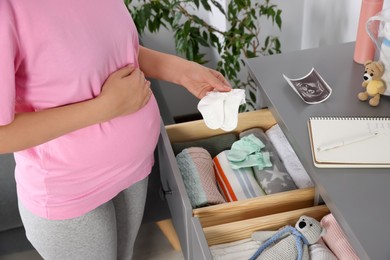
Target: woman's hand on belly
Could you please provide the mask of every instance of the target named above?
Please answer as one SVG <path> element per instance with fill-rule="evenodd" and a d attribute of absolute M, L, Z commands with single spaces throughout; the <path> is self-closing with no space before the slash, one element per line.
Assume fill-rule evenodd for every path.
<path fill-rule="evenodd" d="M 112 73 L 103 84 L 101 93 L 97 98 L 104 107 L 105 114 L 107 120 L 120 116 L 131 114 L 142 108 L 149 100 L 152 94 L 149 81 L 145 79 L 143 72 L 138 68 L 136 68 L 132 65 L 128 65 Z"/>

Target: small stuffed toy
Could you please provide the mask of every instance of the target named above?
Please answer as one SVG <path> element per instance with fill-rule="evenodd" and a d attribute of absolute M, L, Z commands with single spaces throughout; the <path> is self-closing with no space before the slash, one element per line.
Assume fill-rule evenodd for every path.
<path fill-rule="evenodd" d="M 277 231 L 257 231 L 252 234 L 252 239 L 263 243 L 250 259 L 250 260 L 254 260 L 258 259 L 263 260 L 276 260 L 280 259 L 289 260 L 310 260 L 308 246 L 315 243 L 325 234 L 325 230 L 316 219 L 304 215 L 296 222 L 295 228 L 291 226 L 287 226 Z"/>
<path fill-rule="evenodd" d="M 366 92 L 360 92 L 358 95 L 359 100 L 364 101 L 370 98 L 369 103 L 372 106 L 378 106 L 380 101 L 380 95 L 385 93 L 386 88 L 385 84 L 382 78 L 385 70 L 383 64 L 380 62 L 368 60 L 365 64 L 365 72 L 363 77 L 364 81 L 363 80 L 362 86 L 366 88 Z"/>

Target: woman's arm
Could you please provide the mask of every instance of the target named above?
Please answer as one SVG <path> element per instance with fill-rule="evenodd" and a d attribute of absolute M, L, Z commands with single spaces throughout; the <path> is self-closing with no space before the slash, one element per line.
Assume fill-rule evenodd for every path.
<path fill-rule="evenodd" d="M 135 69 L 131 66 L 127 66 L 111 74 L 104 84 L 100 95 L 96 98 L 82 102 L 55 108 L 44 110 L 38 112 L 20 113 L 15 115 L 15 119 L 9 124 L 4 126 L 0 126 L 0 153 L 8 153 L 18 151 L 38 145 L 71 132 L 88 126 L 106 121 L 116 117 L 132 113 L 138 110 L 146 104 L 151 95 L 150 82 L 146 81 L 143 74 L 139 69 Z"/>
<path fill-rule="evenodd" d="M 198 64 L 181 58 L 177 56 L 167 54 L 159 52 L 140 46 L 139 59 L 140 67 L 147 77 L 155 78 L 161 80 L 168 81 L 183 86 L 194 95 L 199 98 L 204 97 L 207 92 L 214 90 L 223 92 L 230 91 L 230 84 L 225 79 L 221 73 Z"/>
<path fill-rule="evenodd" d="M 103 104 L 97 99 L 90 100 L 79 103 L 37 112 L 23 113 L 16 114 L 13 122 L 4 126 L 0 126 L 0 153 L 14 152 L 38 145 L 78 129 L 107 120 L 105 117 L 106 112 L 103 108 Z"/>

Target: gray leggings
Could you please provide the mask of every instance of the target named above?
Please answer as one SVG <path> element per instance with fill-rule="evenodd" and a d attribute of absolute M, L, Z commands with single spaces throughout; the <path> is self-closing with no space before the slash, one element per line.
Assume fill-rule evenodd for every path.
<path fill-rule="evenodd" d="M 82 216 L 76 218 L 65 220 L 48 220 L 35 215 L 30 212 L 19 202 L 19 209 L 26 233 L 28 239 L 43 258 L 49 260 L 68 260 L 79 260 L 100 259 L 105 260 L 128 259 L 132 259 L 134 243 L 142 220 L 146 198 L 148 178 L 145 179 L 133 185 L 120 193 L 113 199 Z"/>

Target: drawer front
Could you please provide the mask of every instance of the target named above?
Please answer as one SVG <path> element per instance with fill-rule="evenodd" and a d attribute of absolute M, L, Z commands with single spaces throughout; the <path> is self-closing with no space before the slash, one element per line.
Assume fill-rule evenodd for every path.
<path fill-rule="evenodd" d="M 191 223 L 192 245 L 192 254 L 190 259 L 196 260 L 201 259 L 207 260 L 211 260 L 213 259 L 207 242 L 206 239 L 203 229 L 198 218 L 192 218 Z"/>
<path fill-rule="evenodd" d="M 185 190 L 184 184 L 182 181 L 171 146 L 163 125 L 162 124 L 160 137 L 158 145 L 158 154 L 162 187 L 172 217 L 172 221 L 179 238 L 184 257 L 190 260 L 191 250 L 191 242 L 192 238 L 190 232 L 191 228 L 192 208 Z"/>

